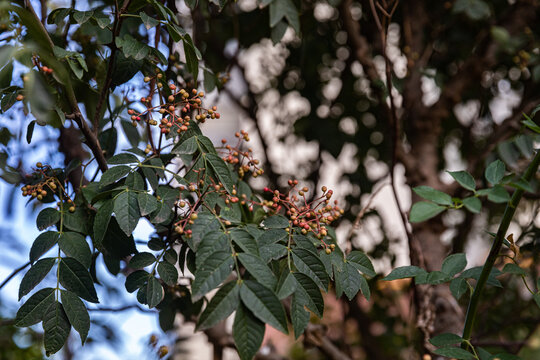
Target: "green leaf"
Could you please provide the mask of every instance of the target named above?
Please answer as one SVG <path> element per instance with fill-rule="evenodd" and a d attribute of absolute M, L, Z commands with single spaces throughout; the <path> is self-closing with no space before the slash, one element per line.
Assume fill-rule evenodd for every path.
<path fill-rule="evenodd" d="M 299 271 L 305 274 L 315 281 L 315 283 L 326 291 L 328 291 L 328 282 L 329 280 L 324 265 L 321 261 L 316 255 L 309 251 L 304 249 L 296 248 L 292 250 L 293 261 L 298 270 Z"/>
<path fill-rule="evenodd" d="M 430 339 L 429 342 L 433 345 L 437 347 L 442 347 L 459 343 L 461 343 L 463 339 L 459 336 L 455 334 L 449 333 L 444 333 L 436 336 Z"/>
<path fill-rule="evenodd" d="M 30 292 L 37 284 L 39 284 L 52 268 L 56 261 L 56 258 L 43 258 L 45 259 L 38 260 L 28 271 L 23 278 L 20 285 L 19 290 L 18 298 L 19 300 L 24 296 Z"/>
<path fill-rule="evenodd" d="M 317 247 L 321 242 L 319 241 L 321 240 L 316 239 L 314 244 L 313 238 L 311 238 L 311 239 L 306 236 L 297 234 L 294 234 L 293 237 L 294 243 L 299 247 L 310 251 L 314 253 L 314 254 L 318 254 Z M 322 255 L 321 257 L 321 261 L 323 259 Z M 322 252 L 326 255 L 324 251 Z"/>
<path fill-rule="evenodd" d="M 229 245 L 227 235 L 221 231 L 214 231 L 206 234 L 199 245 L 196 254 L 196 266 L 199 267 L 203 264 L 210 255 L 218 251 L 222 251 L 230 246 Z"/>
<path fill-rule="evenodd" d="M 324 310 L 324 301 L 320 290 L 316 283 L 311 279 L 304 274 L 295 272 L 293 275 L 296 282 L 296 290 L 294 294 L 300 302 L 320 318 L 322 318 Z M 357 273 L 359 272 L 355 269 L 354 269 Z"/>
<path fill-rule="evenodd" d="M 417 277 L 415 276 L 426 274 L 426 271 L 416 266 L 401 266 L 403 267 L 398 267 L 392 270 L 390 274 L 386 276 L 383 280 L 387 281 L 399 279 Z"/>
<path fill-rule="evenodd" d="M 269 244 L 271 245 L 261 246 L 260 249 L 260 255 L 261 257 L 264 261 L 268 262 L 272 260 L 277 260 L 287 255 L 288 250 L 286 246 L 279 244 Z"/>
<path fill-rule="evenodd" d="M 64 207 L 64 226 L 69 229 L 78 232 L 82 233 L 86 233 L 88 229 L 89 223 L 85 209 L 82 207 L 78 207 L 74 213 L 69 212 Z"/>
<path fill-rule="evenodd" d="M 239 287 L 235 281 L 232 281 L 223 285 L 211 300 L 199 318 L 196 328 L 196 331 L 200 331 L 206 329 L 211 328 L 230 315 L 239 307 Z"/>
<path fill-rule="evenodd" d="M 514 274 L 522 276 L 526 276 L 527 274 L 527 272 L 522 268 L 516 264 L 514 263 L 508 263 L 503 267 L 502 271 L 503 273 Z"/>
<path fill-rule="evenodd" d="M 210 70 L 205 68 L 203 71 L 204 77 L 203 85 L 206 92 L 209 93 L 214 89 L 216 88 L 216 85 L 217 79 L 214 73 Z"/>
<path fill-rule="evenodd" d="M 269 229 L 263 232 L 262 233 L 257 239 L 259 246 L 264 246 L 276 243 L 287 238 L 289 234 L 284 229 L 280 228 L 278 229 Z M 269 218 L 264 221 L 266 222 Z"/>
<path fill-rule="evenodd" d="M 145 26 L 147 30 L 154 28 L 160 24 L 161 23 L 157 20 L 149 16 L 145 13 L 144 12 L 140 12 L 139 14 L 141 18 L 141 19 Z"/>
<path fill-rule="evenodd" d="M 4 89 L 10 86 L 13 76 L 13 63 L 11 60 L 10 62 L 1 68 L 0 73 L 0 89 Z"/>
<path fill-rule="evenodd" d="M 156 210 L 152 213 L 150 215 L 150 221 L 154 224 L 162 224 L 168 220 L 170 219 L 172 212 L 171 208 L 168 204 L 167 202 L 158 201 L 158 206 Z"/>
<path fill-rule="evenodd" d="M 292 0 L 273 0 L 270 4 L 270 27 L 275 27 L 279 23 L 281 19 L 286 18 L 289 23 L 293 28 L 297 34 L 300 34 L 300 23 L 299 18 L 298 11 L 294 4 Z"/>
<path fill-rule="evenodd" d="M 36 220 L 36 224 L 39 231 L 43 230 L 55 224 L 59 221 L 60 221 L 60 212 L 57 210 L 53 208 L 44 208 L 38 215 Z"/>
<path fill-rule="evenodd" d="M 120 153 L 115 155 L 108 159 L 107 163 L 113 165 L 136 164 L 140 162 L 139 161 L 138 158 L 134 155 L 130 153 Z"/>
<path fill-rule="evenodd" d="M 35 120 L 32 120 L 28 125 L 27 129 L 26 138 L 28 144 L 30 144 L 32 139 L 33 134 L 36 122 Z"/>
<path fill-rule="evenodd" d="M 111 22 L 110 18 L 106 14 L 100 13 L 95 13 L 94 18 L 97 24 L 101 29 L 105 29 Z"/>
<path fill-rule="evenodd" d="M 443 348 L 439 348 L 432 352 L 435 354 L 440 355 L 460 360 L 465 360 L 474 359 L 474 355 L 465 350 L 457 347 L 445 347 Z"/>
<path fill-rule="evenodd" d="M 304 305 L 302 300 L 295 294 L 292 298 L 290 311 L 291 321 L 293 325 L 294 335 L 297 340 L 301 334 L 302 335 L 309 322 L 310 314 L 305 310 Z"/>
<path fill-rule="evenodd" d="M 361 285 L 361 280 L 362 276 L 355 267 L 354 267 L 349 263 L 345 263 L 345 266 L 342 267 L 341 271 L 337 270 L 334 273 L 335 279 L 336 295 L 339 299 L 344 292 L 350 301 L 354 298 L 360 289 Z"/>
<path fill-rule="evenodd" d="M 441 271 L 445 273 L 450 276 L 453 276 L 462 271 L 463 271 L 467 264 L 466 254 L 462 253 L 456 253 L 458 254 L 453 254 L 445 258 L 442 265 Z"/>
<path fill-rule="evenodd" d="M 418 202 L 413 205 L 410 211 L 409 219 L 411 223 L 424 221 L 434 217 L 446 209 L 445 207 L 429 202 L 425 202 L 421 201 L 423 202 Z"/>
<path fill-rule="evenodd" d="M 73 292 L 82 298 L 90 302 L 97 303 L 99 302 L 97 296 L 90 273 L 88 271 L 82 264 L 75 259 L 67 257 L 68 258 L 62 258 L 59 264 L 59 272 L 58 277 L 60 282 L 65 289 Z"/>
<path fill-rule="evenodd" d="M 93 238 L 94 244 L 101 252 L 103 248 L 102 244 L 109 225 L 114 206 L 113 200 L 108 200 L 102 204 L 98 210 L 94 219 L 93 230 Z"/>
<path fill-rule="evenodd" d="M 281 20 L 271 29 L 271 37 L 273 44 L 275 44 L 279 43 L 285 34 L 287 29 L 288 29 L 288 25 L 285 21 Z"/>
<path fill-rule="evenodd" d="M 145 192 L 141 193 L 137 193 L 137 197 L 140 213 L 141 216 L 145 216 L 155 211 L 158 207 L 158 200 L 153 196 Z"/>
<path fill-rule="evenodd" d="M 198 145 L 196 140 L 197 136 L 195 135 L 182 142 L 175 145 L 171 151 L 171 153 L 179 155 L 191 155 L 195 153 L 198 149 Z"/>
<path fill-rule="evenodd" d="M 210 291 L 218 286 L 222 282 L 224 281 L 231 272 L 234 262 L 230 253 L 225 251 L 218 251 L 208 256 L 203 264 L 195 270 L 194 279 L 192 286 L 192 300 L 197 301 Z"/>
<path fill-rule="evenodd" d="M 372 277 L 376 276 L 376 273 L 372 264 L 368 256 L 362 252 L 354 250 L 350 252 L 347 256 L 347 261 L 353 266 L 366 275 Z"/>
<path fill-rule="evenodd" d="M 453 7 L 453 12 L 458 13 L 462 12 L 466 14 L 470 19 L 475 21 L 487 18 L 491 15 L 491 11 L 489 5 L 485 1 L 481 0 L 456 0 Z"/>
<path fill-rule="evenodd" d="M 116 37 L 115 42 L 117 47 L 122 49 L 123 54 L 128 58 L 131 57 L 136 60 L 143 60 L 148 56 L 150 51 L 150 47 L 144 43 L 139 41 L 128 34 L 127 34 L 122 37 Z"/>
<path fill-rule="evenodd" d="M 533 187 L 529 184 L 531 183 L 522 179 L 522 178 L 518 180 L 519 181 L 509 183 L 508 185 L 518 189 L 521 189 L 525 191 L 533 193 L 535 192 Z"/>
<path fill-rule="evenodd" d="M 360 279 L 360 289 L 365 298 L 366 298 L 369 302 L 371 293 L 370 290 L 369 285 L 366 279 L 362 276 Z"/>
<path fill-rule="evenodd" d="M 137 225 L 140 217 L 139 204 L 138 205 L 137 193 L 130 191 L 126 191 L 117 196 L 114 202 L 114 212 L 116 216 L 116 219 L 120 227 L 128 237 L 131 234 Z"/>
<path fill-rule="evenodd" d="M 0 102 L 0 106 L 1 112 L 5 113 L 8 110 L 14 105 L 16 100 L 17 95 L 16 91 L 11 93 L 5 94 L 2 98 Z"/>
<path fill-rule="evenodd" d="M 38 291 L 29 298 L 21 307 L 16 314 L 15 325 L 19 327 L 27 327 L 39 323 L 43 318 L 45 311 L 55 302 L 55 289 L 51 288 L 45 288 Z"/>
<path fill-rule="evenodd" d="M 458 300 L 460 299 L 462 295 L 466 293 L 469 288 L 467 281 L 463 278 L 459 278 L 459 277 L 452 280 L 451 279 L 450 286 L 450 290 L 453 296 Z"/>
<path fill-rule="evenodd" d="M 41 233 L 35 240 L 31 247 L 29 256 L 31 263 L 38 259 L 56 244 L 58 240 L 59 234 L 58 232 L 49 231 Z"/>
<path fill-rule="evenodd" d="M 495 203 L 505 203 L 509 201 L 510 200 L 510 196 L 504 187 L 500 185 L 497 185 L 492 188 L 490 188 L 487 195 L 488 195 L 488 200 Z"/>
<path fill-rule="evenodd" d="M 452 278 L 448 274 L 444 273 L 441 271 L 434 271 L 429 273 L 417 275 L 415 279 L 416 284 L 426 284 L 437 285 L 442 283 L 449 282 Z"/>
<path fill-rule="evenodd" d="M 140 71 L 143 66 L 144 62 L 140 60 L 134 60 L 136 59 L 126 57 L 121 51 L 115 58 L 112 74 L 113 73 L 111 86 L 117 86 L 123 84 L 132 79 L 134 75 Z"/>
<path fill-rule="evenodd" d="M 38 74 L 35 70 L 28 73 L 28 80 L 24 82 L 24 87 L 26 94 L 25 96 L 30 105 L 31 111 L 39 125 L 44 125 L 50 122 L 50 118 L 51 112 L 54 108 L 55 101 L 52 98 L 53 91 L 49 88 L 42 75 Z M 12 106 L 4 103 L 5 97 L 3 97 L 1 107 L 4 112 L 6 107 Z M 14 93 L 10 93 L 14 101 L 16 94 Z"/>
<path fill-rule="evenodd" d="M 70 58 L 67 58 L 67 63 L 71 69 L 78 79 L 82 79 L 84 72 L 82 68 L 80 67 L 78 62 Z"/>
<path fill-rule="evenodd" d="M 93 10 L 89 11 L 84 11 L 72 10 L 73 12 L 72 16 L 75 21 L 80 25 L 88 21 L 94 15 L 94 11 Z"/>
<path fill-rule="evenodd" d="M 46 351 L 46 355 L 49 356 L 59 351 L 65 345 L 71 329 L 71 325 L 62 305 L 56 300 L 46 311 L 43 318 L 44 340 L 44 346 Z"/>
<path fill-rule="evenodd" d="M 245 253 L 239 253 L 238 258 L 242 264 L 247 270 L 259 283 L 263 284 L 270 289 L 274 289 L 277 282 L 276 278 L 270 269 L 265 263 L 262 259 L 257 256 Z"/>
<path fill-rule="evenodd" d="M 511 37 L 508 31 L 504 27 L 498 26 L 492 26 L 490 30 L 491 34 L 493 38 L 499 45 L 503 47 L 503 48 L 508 46 L 510 42 L 511 38 Z"/>
<path fill-rule="evenodd" d="M 129 266 L 134 269 L 140 269 L 145 267 L 151 265 L 156 262 L 156 258 L 152 253 L 146 252 L 141 252 L 136 254 L 130 259 Z"/>
<path fill-rule="evenodd" d="M 537 125 L 530 117 L 525 114 L 522 115 L 527 119 L 522 121 L 522 123 L 528 128 L 533 131 L 537 133 L 540 133 L 540 126 Z"/>
<path fill-rule="evenodd" d="M 269 229 L 283 229 L 288 228 L 290 224 L 288 219 L 285 217 L 281 215 L 274 215 L 269 217 L 263 221 L 263 226 Z"/>
<path fill-rule="evenodd" d="M 502 161 L 498 160 L 496 160 L 491 163 L 488 166 L 485 171 L 485 177 L 490 183 L 495 185 L 500 183 L 500 182 L 504 176 L 504 174 L 506 170 L 505 165 Z"/>
<path fill-rule="evenodd" d="M 413 188 L 414 192 L 421 197 L 427 200 L 429 200 L 441 205 L 445 205 L 452 206 L 453 202 L 451 196 L 441 191 L 432 188 L 428 186 L 421 186 Z"/>
<path fill-rule="evenodd" d="M 178 272 L 175 266 L 167 262 L 162 261 L 158 265 L 157 270 L 160 277 L 167 285 L 173 286 L 177 284 L 178 280 Z"/>
<path fill-rule="evenodd" d="M 153 308 L 159 304 L 163 300 L 164 296 L 164 290 L 159 280 L 152 276 L 149 278 L 146 289 L 146 295 L 147 301 L 149 308 Z"/>
<path fill-rule="evenodd" d="M 335 276 L 334 275 L 334 271 L 342 271 L 345 264 L 345 259 L 344 261 L 343 253 L 336 246 L 335 250 L 328 254 L 324 251 L 317 252 L 319 257 L 323 263 L 326 271 L 331 280 L 334 280 Z M 350 264 L 356 268 L 355 264 Z"/>
<path fill-rule="evenodd" d="M 205 155 L 206 159 L 211 167 L 214 171 L 218 179 L 223 185 L 226 191 L 231 194 L 233 190 L 233 183 L 231 175 L 231 171 L 229 169 L 227 165 L 218 155 L 209 153 Z"/>
<path fill-rule="evenodd" d="M 470 197 L 463 199 L 463 205 L 470 211 L 474 213 L 479 213 L 481 210 L 482 205 L 480 200 L 476 197 Z"/>
<path fill-rule="evenodd" d="M 194 83 L 197 83 L 197 80 L 199 68 L 199 64 L 197 56 L 197 52 L 192 40 L 188 33 L 182 37 L 183 42 L 187 68 L 190 73 L 192 74 Z"/>
<path fill-rule="evenodd" d="M 479 278 L 482 271 L 482 266 L 478 266 L 465 270 L 461 275 L 460 273 L 460 278 L 470 278 L 474 279 L 478 281 Z M 494 268 L 493 267 L 486 283 L 488 285 L 499 287 L 503 287 L 502 286 L 500 282 L 496 277 L 502 274 L 498 269 Z"/>
<path fill-rule="evenodd" d="M 233 337 L 241 360 L 252 360 L 259 349 L 263 341 L 265 330 L 265 324 L 255 317 L 251 311 L 243 305 L 241 303 L 236 312 L 235 319 L 233 325 Z"/>
<path fill-rule="evenodd" d="M 172 249 L 169 249 L 164 253 L 163 258 L 164 260 L 173 265 L 175 265 L 178 261 L 178 255 L 175 249 L 171 248 Z"/>
<path fill-rule="evenodd" d="M 297 282 L 295 278 L 292 273 L 288 272 L 282 272 L 277 284 L 276 289 L 277 289 L 276 294 L 278 299 L 282 300 L 293 294 L 297 287 Z"/>
<path fill-rule="evenodd" d="M 283 307 L 279 300 L 273 292 L 264 286 L 252 280 L 245 280 L 240 289 L 240 294 L 243 304 L 258 318 L 262 321 L 272 326 L 285 334 L 288 334 L 286 315 Z"/>
<path fill-rule="evenodd" d="M 73 327 L 79 334 L 81 338 L 81 342 L 83 345 L 87 337 L 90 327 L 90 318 L 86 307 L 79 297 L 73 293 L 65 290 L 61 290 L 61 298 L 62 304 L 66 314 L 69 321 Z"/>
<path fill-rule="evenodd" d="M 87 268 L 89 268 L 91 264 L 92 258 L 92 253 L 88 244 L 85 239 L 81 234 L 74 232 L 65 232 L 60 235 L 58 242 L 60 248 L 64 254 L 77 260 Z"/>
<path fill-rule="evenodd" d="M 147 272 L 143 270 L 137 270 L 128 275 L 126 279 L 125 286 L 126 290 L 130 293 L 132 293 L 144 285 L 148 280 L 149 276 L 148 272 Z"/>
<path fill-rule="evenodd" d="M 473 191 L 477 188 L 476 187 L 475 181 L 471 174 L 466 171 L 454 171 L 456 172 L 447 171 L 462 187 L 468 190 Z"/>
<path fill-rule="evenodd" d="M 245 252 L 257 256 L 259 255 L 258 246 L 257 242 L 253 236 L 246 231 L 238 228 L 230 229 L 230 238 Z"/>
<path fill-rule="evenodd" d="M 217 154 L 217 152 L 211 140 L 207 137 L 203 135 L 196 136 L 196 140 L 200 149 L 204 152 L 209 153 Z"/>
<path fill-rule="evenodd" d="M 206 234 L 216 230 L 220 228 L 220 223 L 213 214 L 204 213 L 199 215 L 192 226 L 192 235 L 190 239 L 188 239 L 188 244 L 192 250 L 197 251 L 198 246 L 201 241 Z"/>
<path fill-rule="evenodd" d="M 126 165 L 119 165 L 121 166 L 117 166 L 109 168 L 102 176 L 99 183 L 100 183 L 100 187 L 104 187 L 115 182 L 120 179 L 127 175 L 131 170 L 131 167 Z"/>

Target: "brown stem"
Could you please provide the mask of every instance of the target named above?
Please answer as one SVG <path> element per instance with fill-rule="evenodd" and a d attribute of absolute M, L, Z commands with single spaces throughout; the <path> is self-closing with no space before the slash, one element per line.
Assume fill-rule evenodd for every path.
<path fill-rule="evenodd" d="M 30 260 L 29 262 L 26 263 L 13 271 L 0 285 L 0 289 L 1 289 L 17 274 L 31 264 Z"/>
<path fill-rule="evenodd" d="M 72 111 L 72 115 L 66 115 L 66 117 L 75 120 L 86 139 L 87 143 L 95 157 L 101 171 L 106 171 L 108 168 L 106 160 L 96 135 L 89 128 L 79 108 L 72 85 L 68 77 L 64 86 L 67 94 L 66 93 Z M 34 10 L 30 1 L 26 0 L 25 5 L 27 9 L 38 22 L 41 25 L 40 30 L 49 45 L 48 51 L 52 52 L 54 45 L 48 33 Z"/>
<path fill-rule="evenodd" d="M 319 348 L 327 357 L 327 359 L 336 360 L 352 360 L 348 355 L 344 353 L 335 345 L 324 334 L 324 328 L 322 325 L 314 324 L 309 323 L 307 327 L 304 334 L 304 342 L 312 346 Z"/>
<path fill-rule="evenodd" d="M 104 101 L 105 101 L 109 93 L 110 88 L 112 83 L 112 79 L 114 64 L 116 57 L 118 49 L 115 42 L 115 39 L 118 35 L 120 31 L 123 20 L 122 14 L 126 11 L 131 1 L 132 0 L 125 0 L 121 8 L 118 10 L 116 2 L 115 20 L 113 26 L 113 34 L 112 41 L 109 45 L 111 52 L 109 59 L 106 76 L 103 85 L 98 101 L 95 114 L 92 122 L 93 126 L 93 130 L 96 135 L 99 128 L 99 119 L 100 119 Z"/>

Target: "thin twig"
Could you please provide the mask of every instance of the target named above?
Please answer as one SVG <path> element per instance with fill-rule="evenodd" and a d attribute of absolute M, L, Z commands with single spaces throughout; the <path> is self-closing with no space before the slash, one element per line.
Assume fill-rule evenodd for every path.
<path fill-rule="evenodd" d="M 385 182 L 374 191 L 371 194 L 366 205 L 363 207 L 357 215 L 352 227 L 347 237 L 346 241 L 347 247 L 344 253 L 348 254 L 352 250 L 351 245 L 352 239 L 355 233 L 360 229 L 361 225 L 361 221 L 366 213 L 371 207 L 372 203 L 374 199 L 377 195 L 385 186 L 389 184 L 388 182 Z"/>
<path fill-rule="evenodd" d="M 315 346 L 321 350 L 327 357 L 327 359 L 338 360 L 350 360 L 349 356 L 343 352 L 335 345 L 324 334 L 324 329 L 322 325 L 312 324 L 308 324 L 304 336 L 304 342 L 310 345 Z"/>
<path fill-rule="evenodd" d="M 88 126 L 79 108 L 75 93 L 68 76 L 64 85 L 66 92 L 67 98 L 71 107 L 73 118 L 86 139 L 87 143 L 96 159 L 98 163 L 100 170 L 104 172 L 108 169 L 107 162 L 105 158 L 98 139 Z M 34 10 L 30 1 L 26 0 L 25 5 L 27 9 L 40 25 L 39 29 L 49 46 L 48 50 L 52 55 L 54 44 L 49 34 L 44 26 L 39 22 L 39 18 Z"/>
<path fill-rule="evenodd" d="M 31 264 L 31 263 L 29 260 L 28 262 L 16 269 L 0 284 L 0 289 L 1 289 L 16 275 L 21 271 Z"/>
<path fill-rule="evenodd" d="M 376 10 L 375 5 L 373 0 L 370 0 L 370 4 L 371 10 L 375 20 L 377 27 L 380 32 L 383 31 L 383 28 L 379 18 L 378 14 Z M 383 48 L 383 53 L 384 51 L 384 46 Z"/>
<path fill-rule="evenodd" d="M 118 5 L 115 1 L 115 20 L 113 26 L 113 37 L 111 42 L 109 45 L 111 52 L 109 59 L 107 71 L 104 83 L 97 103 L 96 110 L 92 124 L 94 133 L 97 134 L 99 127 L 99 120 L 104 102 L 108 96 L 112 81 L 112 79 L 114 64 L 118 48 L 116 47 L 115 39 L 118 35 L 120 31 L 122 23 L 124 18 L 121 16 L 127 9 L 131 1 L 132 0 L 125 0 L 121 8 L 118 10 Z"/>
<path fill-rule="evenodd" d="M 88 310 L 90 311 L 109 312 L 118 312 L 130 310 L 134 309 L 145 313 L 156 313 L 156 311 L 154 310 L 146 309 L 141 306 L 138 304 L 131 304 L 133 305 L 128 305 L 121 307 L 116 308 L 110 307 L 89 308 Z"/>

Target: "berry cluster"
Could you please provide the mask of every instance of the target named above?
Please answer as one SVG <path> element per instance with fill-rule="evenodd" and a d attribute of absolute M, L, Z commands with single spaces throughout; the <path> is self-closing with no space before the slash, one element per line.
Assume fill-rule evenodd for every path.
<path fill-rule="evenodd" d="M 226 152 L 222 158 L 226 162 L 237 166 L 238 170 L 237 171 L 239 178 L 243 178 L 247 173 L 251 172 L 253 177 L 257 177 L 263 174 L 265 172 L 257 165 L 261 164 L 259 160 L 253 157 L 253 149 L 249 148 L 244 151 L 242 150 L 244 141 L 246 142 L 250 141 L 249 135 L 246 131 L 242 130 L 240 132 L 236 132 L 235 137 L 239 139 L 235 146 L 228 145 L 226 139 L 222 139 L 222 143 Z"/>
<path fill-rule="evenodd" d="M 146 110 L 142 112 L 138 112 L 133 109 L 129 109 L 128 113 L 131 117 L 133 126 L 137 126 L 139 122 L 143 121 L 150 125 L 154 126 L 159 125 L 162 134 L 168 134 L 174 129 L 178 135 L 187 130 L 194 111 L 195 113 L 194 119 L 202 124 L 208 119 L 220 119 L 220 114 L 215 106 L 206 110 L 202 105 L 202 98 L 206 95 L 202 92 L 192 88 L 191 93 L 182 88 L 179 90 L 175 84 L 168 84 L 170 95 L 165 95 L 163 91 L 162 74 L 158 68 L 154 77 L 144 77 L 144 82 L 157 82 L 156 88 L 152 87 L 149 95 L 140 99 L 140 102 L 145 105 Z M 152 106 L 153 98 L 156 92 L 160 101 L 160 105 Z M 153 112 L 157 112 L 162 116 L 159 122 L 151 117 Z"/>
<path fill-rule="evenodd" d="M 308 186 L 297 190 L 298 180 L 288 180 L 290 188 L 284 195 L 277 190 L 272 191 L 270 188 L 264 188 L 265 192 L 272 193 L 272 199 L 264 201 L 262 205 L 277 212 L 283 208 L 293 227 L 300 228 L 300 232 L 303 234 L 313 233 L 317 238 L 322 240 L 328 233 L 326 226 L 333 222 L 343 214 L 344 210 L 338 206 L 338 202 L 336 199 L 332 204 L 330 203 L 333 191 L 324 186 L 321 189 L 322 195 L 308 202 L 306 195 L 309 191 Z M 328 254 L 336 247 L 323 242 Z"/>
<path fill-rule="evenodd" d="M 51 74 L 53 73 L 53 69 L 49 68 L 49 67 L 42 64 L 37 56 L 33 56 L 32 60 L 34 67 L 35 65 L 38 69 L 38 70 L 47 75 L 47 74 Z"/>
<path fill-rule="evenodd" d="M 217 184 L 213 183 L 210 187 L 204 188 L 205 183 L 202 178 L 195 183 L 191 183 L 188 187 L 180 186 L 179 189 L 181 193 L 186 190 L 193 194 L 194 201 L 190 201 L 186 199 L 183 199 L 181 194 L 176 204 L 179 210 L 183 212 L 184 216 L 174 224 L 174 229 L 177 234 L 185 235 L 188 239 L 192 234 L 192 230 L 185 228 L 189 225 L 193 225 L 195 220 L 198 218 L 196 211 L 204 202 L 206 196 L 212 193 L 216 193 L 220 196 L 225 196 L 226 198 L 225 202 L 228 204 L 232 198 L 232 202 L 238 202 L 238 199 L 235 195 L 237 190 L 233 190 L 233 196 L 228 195 L 221 183 Z M 225 225 L 230 225 L 230 223 L 225 222 Z"/>
<path fill-rule="evenodd" d="M 38 179 L 37 183 L 24 185 L 21 189 L 23 196 L 27 196 L 42 201 L 50 194 L 58 194 L 61 200 L 65 201 L 70 212 L 75 212 L 75 204 L 66 191 L 61 181 L 54 175 L 54 171 L 49 165 L 45 165 L 40 162 L 37 162 L 33 175 L 27 175 L 28 178 Z M 58 206 L 62 205 L 59 201 Z"/>
<path fill-rule="evenodd" d="M 53 73 L 53 69 L 50 68 L 46 66 L 42 66 L 41 69 L 42 72 L 46 74 L 51 74 Z"/>
<path fill-rule="evenodd" d="M 149 344 L 152 348 L 157 350 L 157 355 L 160 359 L 164 357 L 169 353 L 169 349 L 168 346 L 163 345 L 158 347 L 158 338 L 156 335 L 152 334 L 149 339 Z"/>

